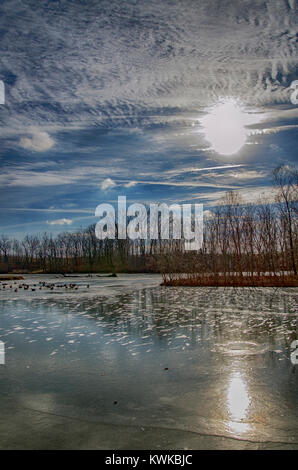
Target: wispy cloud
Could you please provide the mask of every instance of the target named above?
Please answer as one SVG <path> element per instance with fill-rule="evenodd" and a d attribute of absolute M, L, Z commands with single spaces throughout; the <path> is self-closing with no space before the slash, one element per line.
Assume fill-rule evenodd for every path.
<path fill-rule="evenodd" d="M 41 213 L 45 212 L 52 213 L 66 213 L 64 212 L 71 213 L 87 213 L 91 215 L 95 214 L 94 213 L 94 210 L 81 208 L 83 209 L 75 209 L 63 208 L 65 209 L 51 208 L 47 209 L 43 208 L 21 208 L 11 207 L 5 208 L 7 207 L 2 207 L 0 208 L 1 210 L 10 211 L 31 212 L 37 212 Z"/>
<path fill-rule="evenodd" d="M 131 188 L 137 185 L 137 182 L 135 181 L 129 181 L 128 183 L 124 184 L 124 187 L 127 188 Z"/>
<path fill-rule="evenodd" d="M 47 221 L 47 224 L 50 225 L 70 225 L 74 222 L 73 221 L 72 219 L 62 218 L 63 219 L 59 219 L 51 221 Z"/>
<path fill-rule="evenodd" d="M 237 191 L 241 197 L 244 202 L 255 204 L 261 201 L 272 203 L 276 201 L 276 188 L 271 186 L 255 186 L 250 188 L 238 188 Z M 214 207 L 221 203 L 226 193 L 225 191 L 213 191 L 215 192 L 202 194 L 198 193 L 192 196 L 192 200 L 196 200 L 204 204 L 204 206 L 209 206 Z"/>
<path fill-rule="evenodd" d="M 261 178 L 265 178 L 268 174 L 264 171 L 251 170 L 247 170 L 245 171 L 230 171 L 226 173 L 223 175 L 218 175 L 214 174 L 212 175 L 218 178 L 220 177 L 224 179 L 225 178 L 229 178 L 241 180 L 252 180 Z"/>

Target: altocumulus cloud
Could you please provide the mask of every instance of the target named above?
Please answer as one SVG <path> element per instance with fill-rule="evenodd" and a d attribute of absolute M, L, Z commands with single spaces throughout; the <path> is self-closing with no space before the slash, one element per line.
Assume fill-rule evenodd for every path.
<path fill-rule="evenodd" d="M 61 218 L 63 219 L 59 219 L 51 221 L 47 221 L 47 224 L 50 225 L 71 225 L 73 222 L 73 220 L 65 218 Z"/>
<path fill-rule="evenodd" d="M 24 148 L 28 150 L 30 150 L 38 152 L 42 152 L 46 151 L 50 149 L 54 146 L 55 142 L 54 139 L 51 138 L 47 132 L 38 130 L 34 128 L 31 132 L 31 136 L 29 137 L 22 137 L 20 140 L 19 145 Z"/>
<path fill-rule="evenodd" d="M 251 1 L 224 0 L 197 0 L 161 2 L 157 0 L 128 0 L 124 2 L 117 0 L 57 2 L 35 2 L 31 0 L 1 0 L 0 29 L 6 32 L 1 37 L 1 59 L 10 74 L 19 78 L 7 88 L 11 96 L 10 108 L 5 116 L 0 116 L 1 124 L 9 130 L 27 125 L 48 125 L 67 126 L 87 125 L 95 120 L 102 125 L 119 127 L 119 118 L 124 126 L 140 127 L 145 122 L 169 122 L 185 110 L 197 113 L 200 108 L 217 101 L 220 95 L 235 95 L 252 105 L 289 102 L 290 77 L 296 77 L 296 37 L 297 25 L 296 4 L 294 0 Z M 30 103 L 34 102 L 34 113 Z"/>

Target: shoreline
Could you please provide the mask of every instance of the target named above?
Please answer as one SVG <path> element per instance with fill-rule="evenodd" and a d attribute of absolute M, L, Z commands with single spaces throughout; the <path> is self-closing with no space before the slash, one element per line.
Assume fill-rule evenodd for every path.
<path fill-rule="evenodd" d="M 25 276 L 43 277 L 50 276 L 60 277 L 65 280 L 70 279 L 85 278 L 90 280 L 116 278 L 120 275 L 147 275 L 156 274 L 162 276 L 162 282 L 158 285 L 165 287 L 249 287 L 253 288 L 260 287 L 270 287 L 274 288 L 283 287 L 298 287 L 298 275 L 267 275 L 241 276 L 233 275 L 227 276 L 217 275 L 181 275 L 177 274 L 173 276 L 166 274 L 159 273 L 137 272 L 134 273 L 130 272 L 128 273 L 79 273 L 32 273 L 12 274 L 0 274 L 0 283 L 4 281 L 20 281 L 25 280 Z"/>

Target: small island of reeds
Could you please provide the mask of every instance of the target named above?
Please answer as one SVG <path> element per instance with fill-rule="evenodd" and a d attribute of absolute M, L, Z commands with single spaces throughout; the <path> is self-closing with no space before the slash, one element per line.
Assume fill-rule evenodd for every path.
<path fill-rule="evenodd" d="M 277 275 L 265 274 L 243 275 L 235 274 L 227 276 L 225 275 L 221 275 L 213 276 L 215 275 L 185 274 L 172 275 L 167 274 L 163 276 L 162 286 L 173 286 L 196 287 L 298 287 L 298 276 L 296 275 L 283 274 Z"/>

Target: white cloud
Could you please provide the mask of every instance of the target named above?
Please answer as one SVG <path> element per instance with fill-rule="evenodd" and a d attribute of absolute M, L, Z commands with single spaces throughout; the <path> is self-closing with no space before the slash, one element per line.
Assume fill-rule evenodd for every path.
<path fill-rule="evenodd" d="M 110 178 L 106 178 L 100 185 L 101 190 L 104 191 L 105 191 L 112 188 L 116 186 L 116 183 Z"/>
<path fill-rule="evenodd" d="M 126 188 L 130 188 L 133 187 L 138 183 L 135 181 L 131 181 L 127 183 L 123 186 Z"/>
<path fill-rule="evenodd" d="M 205 210 L 203 213 L 203 217 L 207 219 L 213 218 L 214 216 L 214 212 L 213 212 L 209 210 Z"/>
<path fill-rule="evenodd" d="M 59 219 L 51 221 L 47 221 L 47 224 L 50 225 L 71 225 L 73 222 L 73 220 L 65 218 L 61 218 L 63 219 Z"/>
<path fill-rule="evenodd" d="M 54 139 L 51 138 L 47 132 L 38 130 L 32 130 L 31 132 L 31 136 L 29 137 L 22 137 L 20 140 L 19 145 L 24 148 L 28 150 L 30 150 L 38 152 L 43 152 L 48 150 L 53 147 L 55 143 Z"/>

